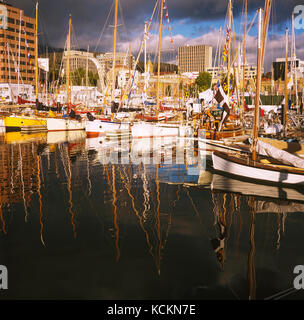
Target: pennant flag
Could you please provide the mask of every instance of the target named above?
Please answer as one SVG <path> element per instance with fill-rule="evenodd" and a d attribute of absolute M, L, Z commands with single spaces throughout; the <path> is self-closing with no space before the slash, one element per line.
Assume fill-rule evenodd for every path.
<path fill-rule="evenodd" d="M 293 76 L 291 76 L 288 81 L 287 88 L 289 91 L 291 89 L 294 84 L 293 81 Z"/>
<path fill-rule="evenodd" d="M 228 98 L 223 89 L 221 85 L 219 87 L 219 81 L 218 81 L 217 85 L 217 89 L 214 98 L 220 105 L 221 108 L 223 109 L 222 118 L 219 128 L 219 131 L 221 131 L 222 126 L 224 122 L 228 119 L 230 114 L 230 110 L 228 104 Z"/>

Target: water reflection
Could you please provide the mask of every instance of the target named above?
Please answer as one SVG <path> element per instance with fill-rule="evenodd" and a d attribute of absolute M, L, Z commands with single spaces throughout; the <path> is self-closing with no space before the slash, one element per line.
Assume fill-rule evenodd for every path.
<path fill-rule="evenodd" d="M 37 271 L 50 291 L 45 293 L 38 282 L 32 292 L 25 290 L 26 280 L 16 285 L 18 289 L 9 293 L 9 298 L 32 297 L 40 291 L 40 298 L 130 298 L 147 299 L 151 298 L 246 299 L 266 298 L 291 287 L 293 279 L 292 271 L 294 266 L 302 263 L 298 253 L 304 248 L 301 239 L 304 208 L 304 196 L 301 190 L 257 185 L 215 174 L 205 168 L 206 160 L 201 150 L 193 149 L 193 157 L 189 156 L 191 147 L 188 143 L 176 139 L 153 141 L 142 139 L 132 141 L 120 139 L 114 143 L 106 137 L 86 139 L 84 132 L 25 134 L 17 133 L 0 135 L 0 177 L 1 181 L 0 204 L 0 244 L 12 252 L 18 252 L 29 275 L 35 274 L 26 258 L 26 252 L 39 262 L 42 254 L 49 263 L 45 270 Z M 86 290 L 85 283 L 80 284 L 78 289 L 74 285 L 79 273 L 83 269 L 100 281 L 92 281 L 92 288 Z M 55 268 L 60 269 L 57 285 L 64 284 L 66 292 L 56 291 L 46 275 L 47 270 Z M 18 264 L 12 261 L 9 254 L 2 254 L 0 263 L 7 264 L 18 274 Z M 73 251 L 79 259 L 79 268 L 74 266 Z M 111 162 L 111 155 L 117 155 L 118 164 Z M 167 161 L 170 157 L 174 159 L 173 164 Z M 154 163 L 155 154 L 160 163 Z M 87 252 L 97 257 L 92 259 Z M 132 159 L 140 160 L 133 164 Z M 86 296 L 80 294 L 84 289 Z M 70 270 L 67 275 L 63 270 Z"/>

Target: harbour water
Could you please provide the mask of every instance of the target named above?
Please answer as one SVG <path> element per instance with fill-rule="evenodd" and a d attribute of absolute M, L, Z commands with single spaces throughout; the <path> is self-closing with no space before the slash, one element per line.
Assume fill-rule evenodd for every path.
<path fill-rule="evenodd" d="M 1 183 L 0 202 L 0 264 L 7 266 L 9 277 L 8 290 L 0 291 L 0 299 L 134 299 L 138 300 L 165 299 L 205 300 L 210 299 L 230 299 L 303 298 L 303 294 L 293 289 L 294 266 L 304 264 L 304 199 L 304 191 L 261 186 L 238 181 L 212 173 L 201 154 L 194 150 L 193 159 L 185 157 L 185 163 L 167 162 L 165 158 L 173 144 L 162 141 L 145 149 L 146 143 L 142 140 L 119 142 L 119 149 L 106 138 L 87 139 L 83 131 L 65 133 L 43 133 L 28 135 L 17 133 L 1 133 L 0 138 L 0 179 Z M 141 150 L 149 158 L 156 148 L 160 161 L 156 163 L 147 161 L 132 161 L 132 152 Z M 111 162 L 110 154 L 118 154 L 118 161 Z"/>

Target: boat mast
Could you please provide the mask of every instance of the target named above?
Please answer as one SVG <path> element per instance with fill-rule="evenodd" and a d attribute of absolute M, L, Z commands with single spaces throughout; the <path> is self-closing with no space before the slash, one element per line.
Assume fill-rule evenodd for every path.
<path fill-rule="evenodd" d="M 262 57 L 261 62 L 263 67 L 265 54 L 266 41 L 268 30 L 270 15 L 272 0 L 266 0 L 265 4 L 264 15 L 263 33 L 262 50 Z"/>
<path fill-rule="evenodd" d="M 89 45 L 87 48 L 87 52 L 86 67 L 86 99 L 85 97 L 86 103 L 86 107 L 88 107 L 88 97 L 89 91 L 88 87 L 89 85 L 88 81 L 89 65 Z"/>
<path fill-rule="evenodd" d="M 129 79 L 131 76 L 131 72 L 132 62 L 131 47 L 131 41 L 129 41 Z"/>
<path fill-rule="evenodd" d="M 38 0 L 36 3 L 36 17 L 35 34 L 35 76 L 36 94 L 36 104 L 38 101 L 38 66 Z"/>
<path fill-rule="evenodd" d="M 228 31 L 229 35 L 228 48 L 228 68 L 227 83 L 228 91 L 227 95 L 228 99 L 228 104 L 230 100 L 230 78 L 231 56 L 231 28 L 232 10 L 232 4 L 231 0 L 229 0 L 228 17 Z"/>
<path fill-rule="evenodd" d="M 161 0 L 160 17 L 159 35 L 159 40 L 158 57 L 158 70 L 157 87 L 157 105 L 156 103 L 157 108 L 157 112 L 158 114 L 159 104 L 159 98 L 160 80 L 160 72 L 161 54 L 161 50 L 162 32 L 162 28 L 163 14 L 163 10 L 164 0 Z"/>
<path fill-rule="evenodd" d="M 145 29 L 144 33 L 145 31 L 144 42 L 144 62 L 145 66 L 144 64 L 145 79 L 146 79 L 146 75 L 147 69 L 146 65 L 147 63 L 147 43 L 146 39 L 147 31 L 147 22 L 145 22 Z"/>
<path fill-rule="evenodd" d="M 245 113 L 244 112 L 245 98 L 245 72 L 246 54 L 246 43 L 247 25 L 247 0 L 245 0 L 245 12 L 244 29 L 244 33 L 243 50 L 243 85 L 242 102 L 243 102 L 241 108 L 241 114 Z"/>
<path fill-rule="evenodd" d="M 261 81 L 262 53 L 262 43 L 261 45 L 262 39 L 262 13 L 263 11 L 260 7 L 259 11 L 259 15 L 258 36 L 257 57 L 257 69 L 256 88 L 255 109 L 254 119 L 253 130 L 253 144 L 252 159 L 253 161 L 257 161 L 257 153 L 256 149 L 258 136 L 258 132 L 259 110 L 259 102 Z"/>
<path fill-rule="evenodd" d="M 285 101 L 283 117 L 284 134 L 286 137 L 287 122 L 287 118 L 288 100 L 288 34 L 289 32 L 287 27 L 286 29 L 285 40 L 286 44 L 285 51 Z"/>
<path fill-rule="evenodd" d="M 67 75 L 66 76 L 66 82 L 67 104 L 69 107 L 70 99 L 70 62 L 70 54 L 71 36 L 71 16 L 70 14 L 69 21 L 69 29 L 67 43 L 67 54 L 66 71 Z"/>
<path fill-rule="evenodd" d="M 116 56 L 116 47 L 117 29 L 117 23 L 118 5 L 118 0 L 115 0 L 115 17 L 114 30 L 114 34 L 113 51 L 113 62 L 112 79 L 112 101 L 114 101 L 115 97 L 115 74 Z"/>
<path fill-rule="evenodd" d="M 20 55 L 21 45 L 21 30 L 22 16 L 22 12 L 20 9 L 20 16 L 19 31 L 19 35 L 18 52 L 18 98 L 20 95 L 20 59 L 21 53 Z"/>
<path fill-rule="evenodd" d="M 52 82 L 53 92 L 53 100 L 55 97 L 55 70 L 56 58 L 55 54 L 56 54 L 54 50 L 53 57 L 53 82 L 52 80 L 53 84 Z"/>
<path fill-rule="evenodd" d="M 293 62 L 292 75 L 294 75 L 294 83 L 296 94 L 296 104 L 297 108 L 299 106 L 298 99 L 298 86 L 297 81 L 296 64 L 296 54 L 295 37 L 294 19 L 294 13 L 292 13 L 292 60 Z"/>

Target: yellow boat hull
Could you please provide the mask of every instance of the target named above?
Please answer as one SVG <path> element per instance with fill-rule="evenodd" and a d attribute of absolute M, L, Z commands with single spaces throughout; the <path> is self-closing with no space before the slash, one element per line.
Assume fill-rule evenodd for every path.
<path fill-rule="evenodd" d="M 47 125 L 46 120 L 41 119 L 32 117 L 18 116 L 12 116 L 8 117 L 4 117 L 4 124 L 6 128 L 6 131 L 19 131 L 24 127 L 43 127 Z"/>
<path fill-rule="evenodd" d="M 35 133 L 29 134 L 25 133 L 25 134 L 19 131 L 20 132 L 9 132 L 5 134 L 4 139 L 7 144 L 18 143 L 28 143 L 34 141 L 42 141 L 46 142 L 46 138 L 47 134 L 46 132 Z"/>

